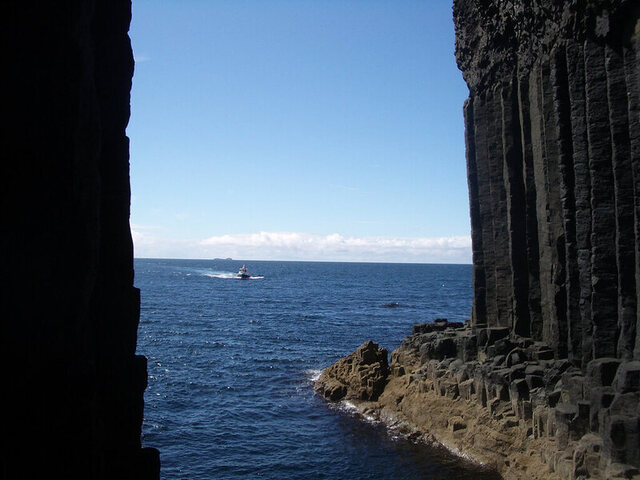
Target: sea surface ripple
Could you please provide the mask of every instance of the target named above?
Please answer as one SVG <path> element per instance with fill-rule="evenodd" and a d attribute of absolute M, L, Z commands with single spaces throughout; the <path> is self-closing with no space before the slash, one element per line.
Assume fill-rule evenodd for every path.
<path fill-rule="evenodd" d="M 312 378 L 325 367 L 348 354 L 369 338 L 392 351 L 411 332 L 411 325 L 441 317 L 460 322 L 469 316 L 472 296 L 471 265 L 379 264 L 135 259 L 135 283 L 142 293 L 141 319 L 138 336 L 138 352 L 148 357 L 149 384 L 145 394 L 145 418 L 143 426 L 143 445 L 160 449 L 163 479 L 408 479 L 495 479 L 439 449 L 433 449 L 396 434 L 381 425 L 356 418 L 348 409 L 328 405 L 312 391 Z M 247 281 L 235 279 L 235 273 L 244 262 L 256 278 Z"/>

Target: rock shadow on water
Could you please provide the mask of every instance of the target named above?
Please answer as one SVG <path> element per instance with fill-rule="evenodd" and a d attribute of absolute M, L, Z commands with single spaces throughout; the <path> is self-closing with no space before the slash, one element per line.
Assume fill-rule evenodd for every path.
<path fill-rule="evenodd" d="M 403 479 L 419 480 L 502 480 L 501 476 L 495 471 L 451 451 L 435 441 L 427 435 L 422 434 L 399 422 L 390 423 L 367 411 L 364 411 L 348 401 L 330 404 L 330 409 L 339 415 L 339 426 L 345 438 L 344 442 L 349 456 L 365 459 L 369 456 L 374 456 L 381 462 L 389 462 L 396 466 L 395 471 L 404 471 Z"/>

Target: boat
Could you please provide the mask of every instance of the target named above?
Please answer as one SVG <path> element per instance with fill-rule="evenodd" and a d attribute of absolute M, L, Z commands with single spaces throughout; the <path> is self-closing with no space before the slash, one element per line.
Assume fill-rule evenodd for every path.
<path fill-rule="evenodd" d="M 239 270 L 236 276 L 236 278 L 241 279 L 248 279 L 252 276 L 249 273 L 248 269 L 247 269 L 244 264 Z"/>

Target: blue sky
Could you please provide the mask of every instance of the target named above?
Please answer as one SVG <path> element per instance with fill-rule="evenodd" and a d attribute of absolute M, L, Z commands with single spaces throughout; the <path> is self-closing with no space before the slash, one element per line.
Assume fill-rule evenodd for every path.
<path fill-rule="evenodd" d="M 467 263 L 471 262 L 462 106 L 468 91 L 455 64 L 451 2 L 442 0 L 226 0 L 134 0 L 131 34 L 136 64 L 132 93 L 132 115 L 127 131 L 131 139 L 132 227 L 136 257 L 213 258 Z"/>

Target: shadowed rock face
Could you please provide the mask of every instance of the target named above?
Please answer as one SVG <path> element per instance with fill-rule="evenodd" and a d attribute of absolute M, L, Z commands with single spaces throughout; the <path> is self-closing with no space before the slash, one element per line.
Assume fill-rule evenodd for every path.
<path fill-rule="evenodd" d="M 582 475 L 600 479 L 632 474 L 640 465 L 640 421 L 638 376 L 640 355 L 640 68 L 640 2 L 629 0 L 545 0 L 511 1 L 455 0 L 456 58 L 471 93 L 464 107 L 473 250 L 474 298 L 471 328 L 446 338 L 444 334 L 413 335 L 391 360 L 420 355 L 420 365 L 429 364 L 438 375 L 424 374 L 436 393 L 442 378 L 455 379 L 455 372 L 441 363 L 446 356 L 466 361 L 467 383 L 454 380 L 463 397 L 493 410 L 499 403 L 509 401 L 520 424 L 531 429 L 535 437 L 550 439 L 543 459 L 562 479 Z M 441 355 L 436 344 L 445 340 L 456 347 Z M 470 363 L 469 344 L 477 353 Z"/>
<path fill-rule="evenodd" d="M 0 304 L 2 327 L 0 350 L 4 366 L 2 427 L 4 446 L 0 454 L 0 469 L 4 478 L 152 479 L 160 475 L 157 451 L 141 448 L 140 437 L 147 375 L 145 358 L 135 355 L 140 293 L 133 285 L 133 255 L 129 221 L 129 143 L 124 131 L 128 121 L 133 60 L 128 31 L 131 13 L 130 0 L 73 0 L 62 2 L 5 2 L 2 18 L 3 97 L 2 162 L 0 167 L 2 219 L 0 251 L 4 279 Z"/>
<path fill-rule="evenodd" d="M 579 367 L 598 357 L 640 358 L 639 323 L 640 261 L 640 67 L 638 55 L 640 4 L 634 1 L 509 1 L 455 0 L 456 58 L 471 92 L 465 107 L 468 176 L 470 193 L 475 293 L 473 323 L 476 328 L 505 327 L 515 334 L 548 344 L 558 358 L 566 358 Z"/>

